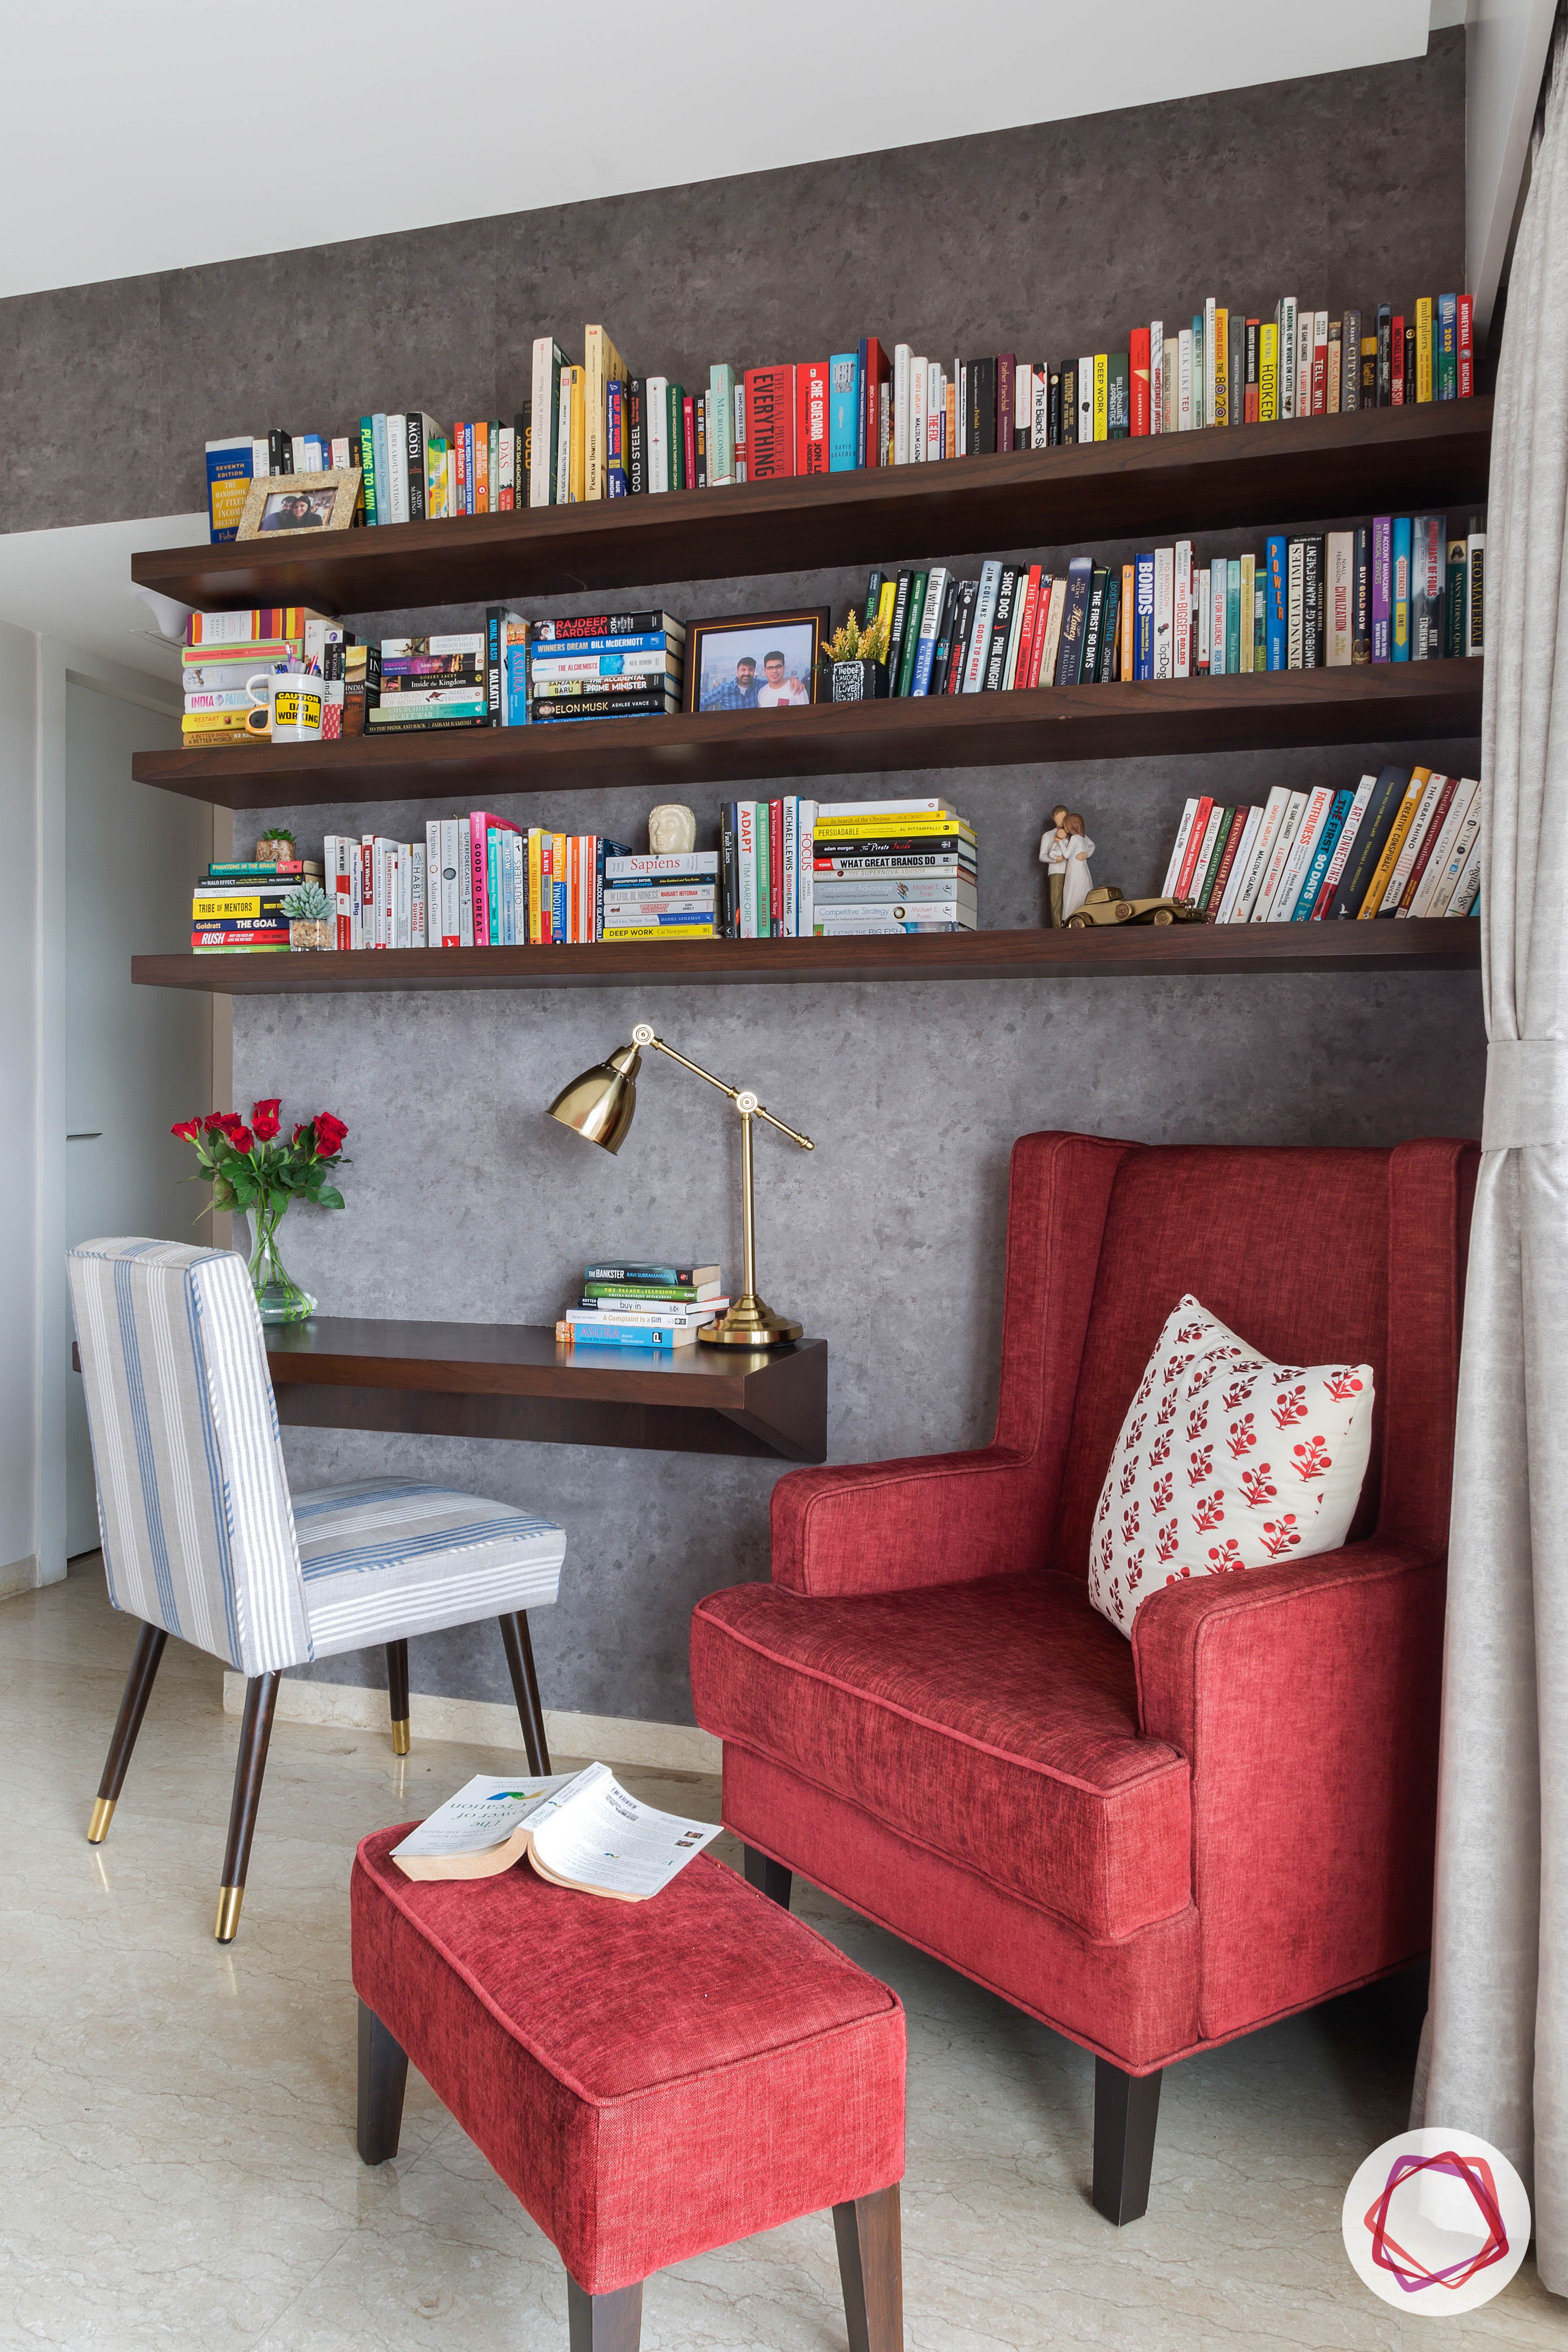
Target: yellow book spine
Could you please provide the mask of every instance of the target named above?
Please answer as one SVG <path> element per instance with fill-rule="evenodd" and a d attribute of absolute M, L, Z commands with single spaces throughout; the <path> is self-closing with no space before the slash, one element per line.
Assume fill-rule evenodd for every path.
<path fill-rule="evenodd" d="M 203 732 L 244 734 L 257 731 L 247 727 L 247 713 L 240 710 L 231 710 L 187 714 L 182 717 L 182 730 L 186 733 Z M 264 706 L 253 705 L 253 709 L 260 711 Z"/>
<path fill-rule="evenodd" d="M 972 842 L 977 837 L 967 822 L 946 816 L 887 816 L 871 820 L 836 820 L 816 824 L 814 837 L 817 843 L 832 842 L 840 843 L 847 839 L 955 835 Z"/>
<path fill-rule="evenodd" d="M 1209 373 L 1211 387 L 1209 422 L 1215 426 L 1226 426 L 1229 424 L 1228 406 L 1228 313 L 1226 309 L 1217 308 L 1215 312 L 1214 346 L 1209 363 Z"/>
<path fill-rule="evenodd" d="M 1416 349 L 1415 394 L 1417 403 L 1430 403 L 1433 398 L 1433 308 L 1431 298 L 1419 298 L 1415 306 Z"/>
<path fill-rule="evenodd" d="M 205 897 L 198 893 L 193 898 L 192 920 L 223 921 L 232 919 L 259 919 L 264 911 L 274 916 L 277 911 L 274 902 L 268 901 L 265 909 L 260 897 L 226 896 Z"/>
<path fill-rule="evenodd" d="M 1358 919 L 1375 919 L 1386 887 L 1430 778 L 1430 770 L 1419 767 L 1415 770 L 1371 883 L 1358 911 Z"/>
<path fill-rule="evenodd" d="M 1258 422 L 1277 421 L 1279 414 L 1279 328 L 1273 321 L 1264 321 L 1259 330 L 1258 385 Z"/>
<path fill-rule="evenodd" d="M 1093 365 L 1093 409 L 1094 438 L 1098 442 L 1108 438 L 1108 382 L 1109 354 L 1101 353 L 1095 356 Z"/>
<path fill-rule="evenodd" d="M 602 326 L 588 325 L 584 331 L 584 441 L 583 498 L 590 502 L 602 499 L 604 493 L 603 452 L 605 395 L 605 336 Z"/>
<path fill-rule="evenodd" d="M 634 940 L 664 940 L 689 939 L 710 939 L 716 936 L 714 926 L 710 922 L 705 924 L 639 925 L 616 926 L 613 930 L 606 930 L 604 937 L 605 942 Z"/>
<path fill-rule="evenodd" d="M 571 372 L 570 446 L 569 464 L 569 502 L 584 502 L 585 495 L 586 410 L 585 391 L 585 369 L 575 366 Z"/>
<path fill-rule="evenodd" d="M 885 640 L 890 640 L 891 624 L 897 600 L 897 579 L 889 578 L 885 580 L 880 592 L 876 619 Z"/>
<path fill-rule="evenodd" d="M 542 850 L 542 833 L 539 827 L 529 828 L 527 839 L 528 876 L 528 938 L 531 944 L 539 944 L 542 939 L 541 898 Z"/>

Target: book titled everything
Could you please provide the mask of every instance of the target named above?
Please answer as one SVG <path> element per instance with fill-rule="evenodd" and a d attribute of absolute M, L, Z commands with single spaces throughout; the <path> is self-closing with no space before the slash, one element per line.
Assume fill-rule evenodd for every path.
<path fill-rule="evenodd" d="M 536 1874 L 556 1885 L 626 1902 L 643 1902 L 657 1895 L 720 1833 L 719 1827 L 647 1807 L 622 1788 L 606 1766 L 596 1761 L 575 1774 L 516 1778 L 477 1775 L 392 1850 L 391 1858 L 411 1880 L 472 1880 L 497 1875 L 527 1858 Z"/>

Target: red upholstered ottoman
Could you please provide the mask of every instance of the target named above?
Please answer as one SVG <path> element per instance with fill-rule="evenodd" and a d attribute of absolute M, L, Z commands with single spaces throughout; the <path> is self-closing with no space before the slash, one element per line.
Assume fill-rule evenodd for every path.
<path fill-rule="evenodd" d="M 709 1856 L 699 1856 L 651 1902 L 624 1905 L 553 1886 L 522 1864 L 487 1881 L 411 1883 L 386 1857 L 412 1824 L 363 1840 L 352 1874 L 353 1977 L 360 1998 L 359 2154 L 373 2165 L 395 2154 L 409 2059 L 560 2251 L 567 2270 L 571 2352 L 637 2352 L 643 2280 L 659 2268 L 832 2205 L 852 2352 L 902 2352 L 898 2185 L 903 2168 L 905 2032 L 900 2001 L 826 1941 Z"/>

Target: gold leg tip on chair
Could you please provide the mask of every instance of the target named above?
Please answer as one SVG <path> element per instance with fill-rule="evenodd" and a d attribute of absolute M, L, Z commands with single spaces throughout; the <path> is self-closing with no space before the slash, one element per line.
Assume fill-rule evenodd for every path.
<path fill-rule="evenodd" d="M 411 1748 L 410 1722 L 408 1718 L 394 1719 L 392 1723 L 393 1743 L 395 1754 L 400 1757 L 409 1755 Z"/>
<path fill-rule="evenodd" d="M 88 1842 L 95 1845 L 101 1843 L 107 1836 L 116 1805 L 116 1800 L 100 1797 L 95 1800 L 88 1832 Z"/>
<path fill-rule="evenodd" d="M 244 1886 L 221 1887 L 215 1930 L 216 1939 L 222 1943 L 231 1942 L 237 1935 L 244 1895 Z"/>

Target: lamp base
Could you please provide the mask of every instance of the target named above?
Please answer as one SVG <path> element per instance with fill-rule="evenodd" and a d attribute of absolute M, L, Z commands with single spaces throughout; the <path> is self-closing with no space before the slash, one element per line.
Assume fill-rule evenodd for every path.
<path fill-rule="evenodd" d="M 698 1335 L 700 1344 L 760 1349 L 786 1344 L 801 1338 L 804 1326 L 778 1316 L 752 1293 L 737 1299 L 723 1318 L 715 1325 L 702 1327 Z"/>

